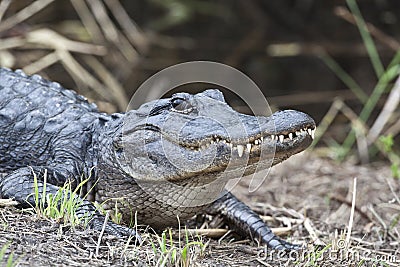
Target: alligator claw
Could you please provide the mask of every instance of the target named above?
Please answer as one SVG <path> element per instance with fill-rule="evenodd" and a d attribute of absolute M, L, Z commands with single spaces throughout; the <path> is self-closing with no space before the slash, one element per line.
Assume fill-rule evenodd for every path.
<path fill-rule="evenodd" d="M 103 227 L 105 232 L 120 238 L 129 237 L 133 237 L 138 243 L 142 243 L 144 241 L 143 240 L 139 234 L 133 229 L 128 227 L 117 224 L 111 221 L 107 221 L 106 225 L 104 226 L 105 218 L 105 217 L 101 215 L 96 215 L 98 216 L 93 217 L 91 221 L 89 223 L 89 227 L 97 231 L 102 231 Z"/>

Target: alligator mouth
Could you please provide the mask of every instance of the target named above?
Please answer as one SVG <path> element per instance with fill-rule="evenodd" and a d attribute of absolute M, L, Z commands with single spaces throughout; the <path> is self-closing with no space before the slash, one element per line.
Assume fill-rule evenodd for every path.
<path fill-rule="evenodd" d="M 249 136 L 247 140 L 241 139 L 232 139 L 214 135 L 204 138 L 199 143 L 191 142 L 177 142 L 176 139 L 172 138 L 165 133 L 160 132 L 169 142 L 177 145 L 182 149 L 187 152 L 187 157 L 190 158 L 189 154 L 196 154 L 196 158 L 201 165 L 201 153 L 207 154 L 216 148 L 220 157 L 216 158 L 217 162 L 213 163 L 199 173 L 195 171 L 186 173 L 183 180 L 181 176 L 171 178 L 170 176 L 167 180 L 181 185 L 194 184 L 198 186 L 212 182 L 217 177 L 216 174 L 223 172 L 229 166 L 229 171 L 240 171 L 237 173 L 229 173 L 229 175 L 248 175 L 281 162 L 293 155 L 306 149 L 311 143 L 314 138 L 316 128 L 315 124 L 307 123 L 307 126 L 299 126 L 288 131 L 271 134 L 267 132 L 262 132 L 253 136 Z M 259 163 L 265 161 L 265 165 L 260 165 L 260 169 L 258 169 Z M 199 174 L 203 177 L 199 180 Z M 264 150 L 267 154 L 262 154 Z"/>
<path fill-rule="evenodd" d="M 161 162 L 172 171 L 166 175 L 161 172 L 156 175 L 152 172 L 141 174 L 132 171 L 128 167 L 126 171 L 136 177 L 142 175 L 141 180 L 158 181 L 163 174 L 166 180 L 183 186 L 190 185 L 200 186 L 213 182 L 219 174 L 228 170 L 225 175 L 231 177 L 251 174 L 274 165 L 307 148 L 314 138 L 316 126 L 312 119 L 305 117 L 302 121 L 277 125 L 281 130 L 266 130 L 267 124 L 260 126 L 261 130 L 251 135 L 233 138 L 223 134 L 210 134 L 200 138 L 189 139 L 190 134 L 177 136 L 175 132 L 164 131 L 155 125 L 148 124 L 133 128 L 125 132 L 125 136 L 130 136 L 133 132 L 146 131 L 145 135 L 138 139 L 143 139 L 145 143 L 143 152 L 150 160 L 151 164 L 157 164 Z M 128 157 L 122 159 L 129 160 L 131 153 L 124 152 Z M 125 141 L 130 145 L 130 138 Z M 138 149 L 134 145 L 133 149 Z M 129 162 L 125 165 L 130 166 Z"/>
<path fill-rule="evenodd" d="M 316 129 L 316 125 L 310 125 L 291 131 L 284 132 L 273 134 L 265 133 L 261 133 L 257 135 L 253 136 L 249 136 L 246 141 L 239 139 L 234 139 L 234 140 L 216 135 L 208 137 L 202 140 L 198 143 L 190 142 L 179 142 L 179 145 L 189 150 L 196 151 L 200 152 L 206 149 L 215 144 L 223 144 L 230 147 L 231 151 L 236 151 L 239 157 L 242 157 L 246 152 L 249 154 L 254 151 L 259 151 L 264 143 L 270 144 L 276 141 L 277 147 L 277 152 L 279 152 L 280 145 L 295 142 L 308 136 L 314 139 Z"/>

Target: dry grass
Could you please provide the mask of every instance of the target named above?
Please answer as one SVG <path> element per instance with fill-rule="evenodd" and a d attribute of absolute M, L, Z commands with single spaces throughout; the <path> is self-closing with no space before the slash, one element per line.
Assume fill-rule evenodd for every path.
<path fill-rule="evenodd" d="M 306 249 L 302 252 L 289 254 L 293 258 L 287 258 L 265 249 L 250 241 L 241 239 L 231 232 L 221 232 L 213 238 L 190 236 L 189 241 L 199 242 L 205 245 L 204 252 L 199 245 L 189 248 L 189 266 L 275 266 L 279 263 L 288 266 L 333 266 L 348 266 L 352 256 L 353 266 L 371 266 L 373 260 L 379 258 L 387 260 L 375 266 L 396 266 L 400 263 L 391 262 L 399 258 L 400 238 L 398 220 L 400 208 L 399 197 L 392 192 L 399 192 L 400 186 L 399 181 L 390 178 L 390 169 L 381 164 L 366 166 L 356 166 L 350 163 L 337 164 L 333 161 L 303 154 L 275 167 L 262 187 L 252 194 L 248 193 L 248 181 L 242 180 L 234 190 L 237 195 L 262 215 L 264 219 L 284 238 L 293 242 L 304 244 Z M 167 249 L 163 252 L 160 245 L 161 235 L 155 235 L 149 230 L 142 229 L 145 242 L 138 246 L 105 234 L 101 240 L 98 253 L 96 253 L 98 234 L 89 230 L 75 229 L 42 219 L 38 219 L 25 212 L 10 207 L 0 209 L 1 216 L 0 245 L 11 243 L 7 253 L 14 253 L 19 266 L 40 265 L 71 266 L 159 266 L 165 258 L 170 259 L 172 248 L 176 248 L 179 255 L 186 242 L 185 238 L 178 238 L 176 228 L 172 244 L 167 234 Z M 331 251 L 346 244 L 346 249 L 340 249 L 342 257 L 349 256 L 342 264 L 333 258 Z M 217 218 L 206 220 L 207 227 L 224 227 Z M 353 177 L 357 177 L 357 190 L 353 189 Z M 179 266 L 179 263 L 173 263 L 166 260 L 166 266 Z M 349 218 L 353 219 L 351 232 L 349 222 Z M 362 261 L 362 257 L 368 257 L 368 263 Z M 352 214 L 352 204 L 354 204 L 354 214 Z"/>
<path fill-rule="evenodd" d="M 54 4 L 54 0 L 39 0 L 31 2 L 27 1 L 23 4 L 10 1 L 2 1 L 0 5 L 0 66 L 14 68 L 19 67 L 29 74 L 38 73 L 48 78 L 49 69 L 54 65 L 62 66 L 62 73 L 68 73 L 75 83 L 75 88 L 91 97 L 115 105 L 108 110 L 125 110 L 128 103 L 128 98 L 121 82 L 131 77 L 131 70 L 138 64 L 140 55 L 148 50 L 148 40 L 133 20 L 128 16 L 118 0 L 104 1 L 94 1 L 70 0 L 71 8 L 80 19 L 72 22 L 56 25 L 36 24 L 29 23 L 29 19 L 36 16 L 44 9 Z M 15 37 L 13 31 L 20 32 Z M 115 74 L 119 74 L 119 79 L 115 78 Z"/>

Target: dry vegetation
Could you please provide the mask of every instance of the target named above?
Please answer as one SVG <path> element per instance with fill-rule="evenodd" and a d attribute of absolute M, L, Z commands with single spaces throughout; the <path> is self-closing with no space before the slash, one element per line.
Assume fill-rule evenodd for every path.
<path fill-rule="evenodd" d="M 319 126 L 317 139 L 328 148 L 313 148 L 312 153 L 300 155 L 274 168 L 264 185 L 254 193 L 248 193 L 248 181 L 242 180 L 235 190 L 237 195 L 261 214 L 277 233 L 294 242 L 305 244 L 305 258 L 286 259 L 269 252 L 265 256 L 264 249 L 253 242 L 242 240 L 227 230 L 218 218 L 202 218 L 202 225 L 209 236 L 200 237 L 193 233 L 181 230 L 181 235 L 175 230 L 171 240 L 168 230 L 164 236 L 147 229 L 141 230 L 146 241 L 140 246 L 106 235 L 100 236 L 96 233 L 38 217 L 30 211 L 21 212 L 9 202 L 0 203 L 0 246 L 0 260 L 4 266 L 12 255 L 9 266 L 46 266 L 146 266 L 151 265 L 222 266 L 275 266 L 279 264 L 290 266 L 398 266 L 400 261 L 399 247 L 400 180 L 392 178 L 398 175 L 399 158 L 396 144 L 400 131 L 399 107 L 400 95 L 398 42 L 371 24 L 366 24 L 350 0 L 349 9 L 342 7 L 335 9 L 336 15 L 353 24 L 360 30 L 366 50 L 376 73 L 376 87 L 369 96 L 361 88 L 328 54 L 322 46 L 305 47 L 300 45 L 300 53 L 314 53 L 336 73 L 362 107 L 360 112 L 338 97 L 334 102 Z M 154 45 L 177 46 L 176 40 L 151 32 L 145 32 L 134 21 L 118 0 L 70 0 L 68 12 L 73 12 L 78 19 L 66 21 L 55 26 L 29 20 L 40 15 L 59 1 L 51 0 L 25 1 L 1 0 L 0 5 L 0 66 L 21 68 L 28 73 L 39 73 L 46 77 L 65 77 L 56 80 L 63 83 L 63 79 L 72 80 L 75 87 L 82 93 L 97 101 L 102 109 L 108 111 L 125 110 L 130 92 L 123 89 L 125 84 L 130 81 L 132 73 L 148 54 Z M 386 49 L 397 53 L 385 68 L 381 62 L 373 41 Z M 340 261 L 326 253 L 340 246 L 345 245 L 340 251 L 356 255 L 353 261 L 345 257 Z M 246 48 L 253 47 L 253 43 L 241 42 L 227 62 L 235 63 Z M 355 165 L 371 161 L 370 156 L 381 159 L 382 163 Z M 178 46 L 190 45 L 190 41 L 181 39 Z M 259 33 L 257 29 L 248 35 L 257 39 Z M 347 159 L 340 163 L 328 158 Z M 288 51 L 275 46 L 273 51 Z M 69 73 L 68 78 L 58 73 Z M 347 140 L 342 144 L 336 139 Z"/>
<path fill-rule="evenodd" d="M 399 241 L 398 212 L 400 208 L 400 203 L 394 190 L 398 191 L 400 185 L 398 181 L 390 179 L 390 171 L 383 163 L 365 166 L 355 166 L 349 163 L 340 164 L 327 159 L 322 159 L 306 153 L 295 157 L 273 169 L 264 186 L 252 194 L 248 193 L 248 181 L 243 179 L 235 189 L 235 193 L 261 214 L 266 222 L 274 227 L 274 231 L 293 242 L 304 244 L 306 249 L 296 254 L 291 254 L 289 259 L 270 251 L 265 254 L 265 249 L 250 241 L 239 238 L 232 233 L 225 233 L 219 220 L 208 221 L 204 224 L 219 232 L 214 238 L 191 235 L 188 240 L 195 243 L 189 247 L 187 259 L 191 266 L 274 266 L 278 263 L 303 266 L 338 266 L 371 266 L 375 260 L 376 266 L 399 266 Z M 98 233 L 57 223 L 48 219 L 39 218 L 28 211 L 22 212 L 12 207 L 0 209 L 1 216 L 0 243 L 9 245 L 3 263 L 12 252 L 13 260 L 21 266 L 41 266 L 45 265 L 60 266 L 159 266 L 165 259 L 167 267 L 176 264 L 171 259 L 174 248 L 181 260 L 176 265 L 184 264 L 180 254 L 187 242 L 184 229 L 179 240 L 177 228 L 174 230 L 172 244 L 167 230 L 165 249 L 162 248 L 162 238 L 148 229 L 142 229 L 144 241 L 142 245 L 129 244 L 127 240 L 119 239 L 109 235 L 104 235 L 98 244 L 99 237 Z M 338 255 L 332 254 L 332 246 L 348 244 L 348 254 L 341 250 L 342 263 L 337 260 Z M 350 219 L 353 218 L 349 240 L 345 242 Z M 356 197 L 354 214 L 351 209 L 353 192 Z M 329 249 L 319 259 L 316 250 Z M 357 190 L 353 191 L 353 180 L 357 177 Z"/>

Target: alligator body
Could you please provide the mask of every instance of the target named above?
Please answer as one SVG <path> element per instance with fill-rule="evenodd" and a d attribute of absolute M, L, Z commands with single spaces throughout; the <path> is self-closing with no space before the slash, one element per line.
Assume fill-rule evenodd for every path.
<path fill-rule="evenodd" d="M 88 179 L 88 187 L 93 187 L 89 199 L 82 199 L 77 215 L 82 218 L 90 215 L 89 226 L 98 230 L 103 227 L 105 217 L 97 211 L 91 201 L 105 202 L 105 209 L 117 208 L 126 223 L 137 217 L 137 222 L 161 229 L 176 224 L 179 218 L 181 222 L 201 213 L 220 214 L 225 217 L 229 225 L 243 236 L 250 236 L 276 249 L 291 249 L 296 247 L 276 237 L 255 212 L 223 188 L 229 179 L 251 174 L 280 162 L 308 147 L 312 140 L 315 123 L 307 114 L 291 110 L 278 112 L 269 117 L 257 117 L 237 113 L 225 101 L 219 90 L 209 90 L 193 95 L 185 93 L 176 94 L 171 98 L 157 100 L 144 104 L 137 110 L 109 115 L 99 112 L 94 104 L 90 104 L 81 96 L 37 75 L 29 76 L 22 72 L 0 68 L 0 172 L 7 174 L 0 182 L 0 197 L 13 198 L 23 206 L 35 205 L 34 191 L 34 175 L 39 178 L 39 194 L 43 191 L 43 180 L 46 176 L 46 192 L 54 194 L 68 181 L 75 187 L 84 179 Z M 140 236 L 131 228 L 108 221 L 104 230 L 118 236 Z"/>

